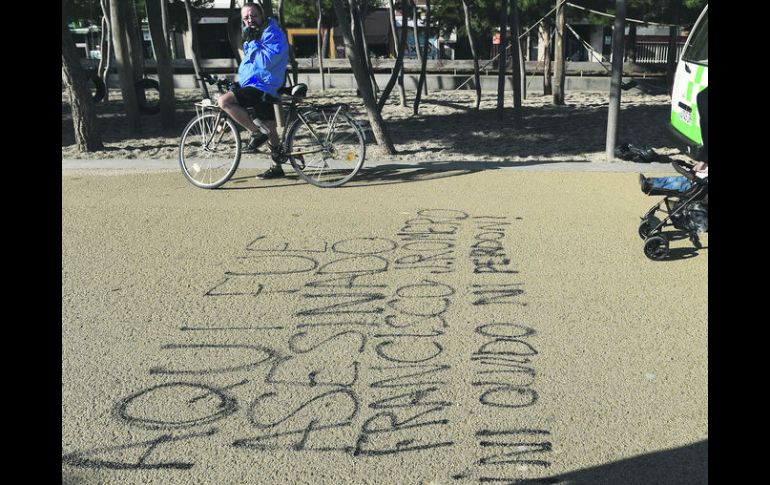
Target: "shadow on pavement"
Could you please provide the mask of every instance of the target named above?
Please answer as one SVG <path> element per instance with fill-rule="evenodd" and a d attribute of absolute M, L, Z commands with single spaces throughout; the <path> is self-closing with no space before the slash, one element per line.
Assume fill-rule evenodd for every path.
<path fill-rule="evenodd" d="M 598 466 L 534 480 L 521 480 L 514 483 L 532 485 L 550 484 L 577 485 L 682 485 L 703 485 L 708 483 L 708 439 L 686 446 L 647 454 Z"/>

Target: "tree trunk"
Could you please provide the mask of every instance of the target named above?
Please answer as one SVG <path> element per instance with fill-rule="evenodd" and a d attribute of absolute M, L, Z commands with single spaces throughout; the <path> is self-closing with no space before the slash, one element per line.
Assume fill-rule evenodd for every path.
<path fill-rule="evenodd" d="M 319 70 L 321 81 L 321 87 L 322 93 L 326 88 L 325 81 L 325 77 L 323 64 L 323 60 L 325 53 L 325 46 L 322 42 L 322 36 L 326 33 L 322 34 L 323 27 L 322 22 L 322 18 L 323 10 L 321 0 L 318 0 L 317 3 L 318 20 L 317 21 L 317 42 L 318 52 Z"/>
<path fill-rule="evenodd" d="M 422 54 L 420 50 L 420 45 L 418 33 L 418 27 L 419 11 L 415 0 L 410 0 L 412 8 L 413 14 L 413 29 L 415 41 L 415 50 L 417 59 L 421 66 L 423 63 Z M 429 94 L 428 93 L 427 88 L 427 83 L 424 88 L 425 95 Z M 426 34 L 426 43 L 427 41 L 427 32 Z"/>
<path fill-rule="evenodd" d="M 543 83 L 543 95 L 552 95 L 551 62 L 550 50 L 551 36 L 551 27 L 548 23 L 544 22 L 541 27 L 542 31 L 542 36 L 544 48 L 544 60 Z"/>
<path fill-rule="evenodd" d="M 127 38 L 131 62 L 133 79 L 135 84 L 142 80 L 144 72 L 144 61 L 143 42 L 140 25 L 138 21 L 136 10 L 136 4 L 134 0 L 126 2 L 121 2 L 121 7 L 125 9 L 125 16 L 127 25 L 125 31 Z M 137 99 L 140 104 L 145 102 L 145 90 L 137 90 Z"/>
<path fill-rule="evenodd" d="M 363 51 L 361 47 L 360 30 L 356 29 L 352 32 L 350 28 L 351 24 L 350 12 L 345 7 L 342 0 L 332 0 L 344 39 L 346 55 L 353 71 L 370 121 L 370 127 L 381 150 L 388 155 L 392 155 L 396 153 L 385 124 L 377 107 L 366 70 L 364 59 L 362 59 Z"/>
<path fill-rule="evenodd" d="M 239 12 L 236 8 L 235 4 L 235 0 L 230 0 L 230 7 L 227 26 L 227 34 L 228 42 L 230 46 L 233 58 L 239 66 L 241 59 L 240 48 L 242 47 L 241 20 Z"/>
<path fill-rule="evenodd" d="M 635 22 L 629 22 L 629 33 L 626 45 L 626 60 L 629 62 L 636 63 L 637 56 L 636 51 L 637 25 Z"/>
<path fill-rule="evenodd" d="M 162 13 L 162 17 L 164 33 L 166 37 L 170 52 L 170 56 L 172 60 L 177 58 L 176 52 L 175 39 L 174 33 L 171 29 L 168 22 L 168 13 L 167 4 L 168 0 L 161 0 Z"/>
<path fill-rule="evenodd" d="M 361 38 L 365 61 L 368 73 L 371 80 L 375 100 L 378 96 L 379 88 L 374 73 L 371 57 L 371 55 L 366 38 L 365 20 L 368 13 L 367 5 L 365 3 L 362 10 L 360 0 L 350 6 L 351 10 L 356 10 L 355 16 L 351 11 L 351 15 L 355 18 L 358 23 L 361 34 Z"/>
<path fill-rule="evenodd" d="M 429 42 L 431 11 L 430 0 L 425 0 L 426 4 L 425 38 L 425 42 L 423 46 L 423 51 L 421 65 L 421 71 L 416 92 L 413 114 L 417 115 L 418 113 L 422 90 L 424 88 L 426 96 L 428 93 L 426 76 Z"/>
<path fill-rule="evenodd" d="M 87 86 L 87 79 L 81 66 L 79 57 L 75 49 L 75 44 L 68 27 L 68 10 L 67 0 L 62 0 L 62 78 L 68 94 L 71 110 L 75 139 L 79 152 L 90 152 L 103 149 L 101 135 L 98 129 L 94 103 L 91 93 Z"/>
<path fill-rule="evenodd" d="M 499 120 L 503 119 L 504 98 L 505 78 L 505 73 L 507 61 L 507 29 L 506 29 L 508 22 L 508 0 L 501 0 L 500 35 L 500 48 L 498 62 L 498 83 L 497 106 L 497 116 Z"/>
<path fill-rule="evenodd" d="M 109 95 L 108 80 L 112 47 L 111 36 L 111 31 L 109 19 L 110 16 L 108 0 L 100 0 L 103 15 L 101 24 L 102 30 L 100 45 L 101 47 L 101 57 L 97 72 L 98 76 L 102 79 L 105 87 L 105 92 L 103 102 L 106 103 L 109 101 Z"/>
<path fill-rule="evenodd" d="M 292 85 L 296 85 L 298 82 L 298 64 L 295 57 L 293 45 L 289 43 L 288 47 L 289 55 L 289 61 L 291 66 L 292 80 Z M 288 37 L 287 31 L 285 27 L 284 10 L 284 4 L 283 0 L 278 0 L 279 18 L 280 27 L 284 33 Z"/>
<path fill-rule="evenodd" d="M 160 3 L 163 0 L 146 0 L 146 8 L 151 38 L 157 63 L 157 69 L 159 85 L 159 96 L 161 120 L 162 127 L 167 130 L 174 128 L 175 124 L 175 98 L 174 89 L 173 70 L 162 23 L 162 11 Z"/>
<path fill-rule="evenodd" d="M 420 46 L 418 32 L 418 27 L 419 11 L 416 4 L 416 0 L 409 0 L 411 4 L 412 9 L 413 27 L 413 32 L 415 44 L 415 49 L 416 55 L 418 62 L 422 63 L 422 56 L 419 47 Z"/>
<path fill-rule="evenodd" d="M 394 69 L 378 103 L 378 110 L 381 111 L 390 94 L 391 91 L 398 79 L 403 79 L 403 60 L 405 55 L 407 35 L 408 31 L 402 22 L 402 26 L 400 38 L 396 47 L 396 50 L 398 54 L 395 64 Z M 405 96 L 403 92 L 403 83 L 401 83 L 401 106 L 404 106 L 405 102 Z M 391 20 L 393 25 L 395 24 L 393 16 L 391 14 Z M 402 11 L 402 19 L 406 18 L 404 13 Z"/>
<path fill-rule="evenodd" d="M 465 18 L 465 24 L 473 60 L 474 70 L 474 79 L 476 95 L 476 110 L 478 110 L 480 106 L 481 94 L 479 67 L 478 55 L 475 44 L 471 27 L 470 10 L 468 4 L 468 0 L 462 0 Z"/>
<path fill-rule="evenodd" d="M 397 32 L 395 20 L 395 10 L 393 0 L 389 0 L 389 18 L 396 56 L 396 57 L 401 59 L 401 64 L 394 67 L 394 72 L 398 72 L 398 79 L 400 103 L 402 107 L 406 107 L 406 99 L 403 81 L 403 60 L 406 43 L 406 35 L 407 30 L 404 21 L 406 20 L 407 2 L 402 2 L 402 34 L 400 40 L 397 36 Z"/>
<path fill-rule="evenodd" d="M 521 43 L 519 39 L 519 18 L 517 0 L 510 0 L 510 8 L 511 10 L 509 19 L 511 31 L 512 70 L 513 92 L 514 120 L 515 126 L 520 127 L 523 118 L 522 111 L 522 80 Z"/>
<path fill-rule="evenodd" d="M 331 33 L 331 28 L 324 28 L 322 40 L 322 51 L 325 55 L 329 50 L 329 41 Z"/>
<path fill-rule="evenodd" d="M 556 17 L 555 42 L 555 47 L 554 60 L 555 64 L 553 84 L 553 105 L 564 105 L 565 59 L 564 38 L 565 18 L 565 4 L 564 0 L 556 0 L 557 4 Z"/>
<path fill-rule="evenodd" d="M 127 116 L 127 121 L 130 131 L 137 134 L 141 132 L 141 125 L 135 86 L 133 78 L 133 73 L 125 29 L 126 27 L 126 21 L 123 17 L 123 10 L 120 6 L 120 0 L 110 0 L 110 12 L 112 32 L 112 40 L 114 48 L 115 58 L 115 62 L 118 73 L 123 101 Z"/>
<path fill-rule="evenodd" d="M 190 3 L 190 0 L 184 0 L 184 4 L 187 18 L 188 26 L 192 41 L 192 50 L 191 55 L 196 76 L 196 81 L 201 89 L 202 96 L 206 99 L 210 98 L 209 92 L 205 81 L 199 81 L 198 79 L 202 77 L 202 72 L 197 52 L 198 52 L 197 25 L 195 21 Z"/>
<path fill-rule="evenodd" d="M 623 43 L 625 26 L 626 4 L 625 0 L 616 0 L 614 27 L 612 37 L 612 61 L 611 84 L 610 89 L 605 154 L 607 163 L 613 161 L 615 157 L 614 153 L 617 140 L 617 133 L 618 119 L 621 97 L 621 89 L 623 65 Z"/>
<path fill-rule="evenodd" d="M 525 59 L 525 54 L 528 40 L 529 36 L 526 38 L 521 40 L 518 45 L 519 49 L 518 51 L 519 57 L 519 71 L 521 74 L 520 78 L 521 94 L 521 99 L 526 99 L 527 95 L 526 70 Z"/>

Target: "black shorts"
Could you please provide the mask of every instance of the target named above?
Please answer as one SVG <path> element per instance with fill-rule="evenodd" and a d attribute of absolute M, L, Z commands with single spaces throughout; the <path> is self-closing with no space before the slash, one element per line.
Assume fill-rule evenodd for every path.
<path fill-rule="evenodd" d="M 233 92 L 239 104 L 243 107 L 251 107 L 255 108 L 255 116 L 261 121 L 270 121 L 275 120 L 275 116 L 273 104 L 277 99 L 270 95 L 254 87 L 248 86 L 244 88 L 240 87 L 234 87 Z"/>

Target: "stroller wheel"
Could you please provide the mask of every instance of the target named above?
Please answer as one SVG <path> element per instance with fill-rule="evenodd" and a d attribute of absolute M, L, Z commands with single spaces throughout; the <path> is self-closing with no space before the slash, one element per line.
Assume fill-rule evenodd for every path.
<path fill-rule="evenodd" d="M 654 216 L 650 215 L 642 220 L 639 225 L 638 232 L 641 239 L 645 240 L 650 235 L 650 231 L 655 228 L 660 224 L 660 220 Z"/>
<path fill-rule="evenodd" d="M 665 237 L 659 236 L 653 236 L 646 239 L 644 245 L 644 253 L 650 260 L 659 261 L 663 259 L 668 255 L 669 249 L 669 242 Z"/>

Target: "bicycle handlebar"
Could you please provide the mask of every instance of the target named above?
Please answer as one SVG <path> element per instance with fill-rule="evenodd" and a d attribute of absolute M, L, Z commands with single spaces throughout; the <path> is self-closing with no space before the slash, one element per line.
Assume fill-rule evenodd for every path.
<path fill-rule="evenodd" d="M 220 93 L 228 92 L 231 87 L 234 83 L 226 78 L 220 79 L 215 75 L 203 74 L 202 77 L 196 78 L 200 81 L 206 82 L 210 85 L 216 84 Z"/>

